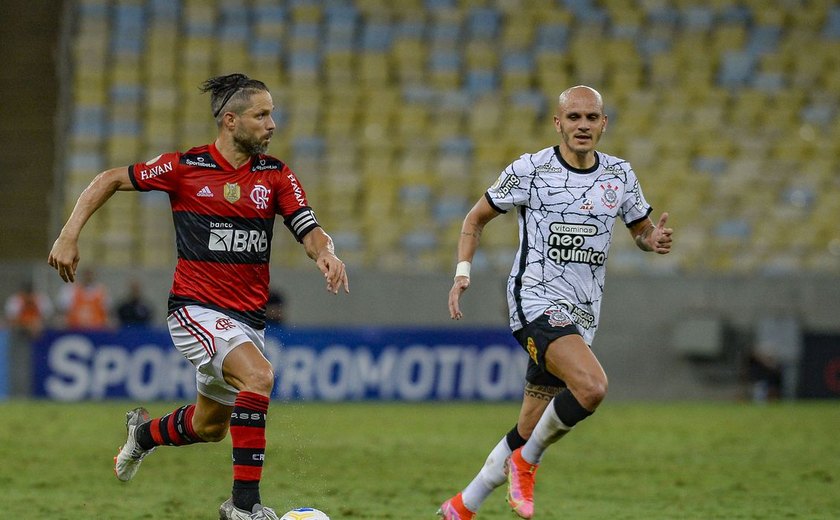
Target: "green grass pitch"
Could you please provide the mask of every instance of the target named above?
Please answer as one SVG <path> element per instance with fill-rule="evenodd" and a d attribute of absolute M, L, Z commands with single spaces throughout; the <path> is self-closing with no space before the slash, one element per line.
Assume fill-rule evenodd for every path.
<path fill-rule="evenodd" d="M 535 519 L 840 519 L 840 405 L 836 402 L 790 403 L 761 406 L 739 403 L 604 403 L 598 412 L 548 451 L 537 477 Z M 269 411 L 269 435 L 262 489 L 263 501 L 279 513 L 299 506 L 313 506 L 328 512 L 333 520 L 358 519 L 432 520 L 439 503 L 461 489 L 481 466 L 488 451 L 514 423 L 518 404 L 286 403 L 275 401 Z M 218 505 L 230 494 L 230 440 L 215 444 L 159 449 L 145 460 L 136 478 L 130 483 L 119 483 L 112 474 L 112 458 L 124 438 L 123 413 L 136 404 L 120 402 L 67 404 L 32 401 L 0 402 L 0 517 L 14 519 L 216 519 Z M 515 519 L 504 503 L 504 489 L 499 489 L 487 500 L 478 519 Z M 174 409 L 176 403 L 145 404 L 155 416 Z"/>

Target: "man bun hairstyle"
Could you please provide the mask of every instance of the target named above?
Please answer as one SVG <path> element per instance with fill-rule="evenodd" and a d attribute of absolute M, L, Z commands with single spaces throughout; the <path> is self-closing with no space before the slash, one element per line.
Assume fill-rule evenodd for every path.
<path fill-rule="evenodd" d="M 268 91 L 267 86 L 262 82 L 239 73 L 213 77 L 205 81 L 200 88 L 203 93 L 210 92 L 211 96 L 211 107 L 216 124 L 221 124 L 221 116 L 224 112 L 225 107 L 238 114 L 244 109 L 244 103 L 248 101 L 253 94 L 259 91 Z"/>

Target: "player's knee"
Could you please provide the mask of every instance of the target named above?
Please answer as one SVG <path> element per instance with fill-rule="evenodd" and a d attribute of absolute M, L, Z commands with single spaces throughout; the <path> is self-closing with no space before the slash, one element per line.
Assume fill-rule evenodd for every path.
<path fill-rule="evenodd" d="M 274 372 L 271 366 L 267 364 L 267 366 L 252 370 L 243 380 L 244 386 L 245 387 L 241 389 L 244 390 L 263 395 L 270 396 L 274 385 Z"/>
<path fill-rule="evenodd" d="M 608 389 L 608 379 L 604 376 L 602 377 L 590 377 L 585 382 L 580 385 L 576 394 L 581 406 L 590 411 L 594 411 L 599 406 L 606 396 Z"/>

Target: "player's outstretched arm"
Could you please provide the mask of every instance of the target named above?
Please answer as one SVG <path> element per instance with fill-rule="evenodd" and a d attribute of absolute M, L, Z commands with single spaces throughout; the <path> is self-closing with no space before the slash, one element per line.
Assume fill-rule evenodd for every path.
<path fill-rule="evenodd" d="M 333 242 L 330 236 L 320 227 L 316 227 L 304 236 L 302 240 L 305 249 L 308 256 L 313 259 L 318 267 L 324 275 L 327 283 L 326 287 L 328 291 L 334 294 L 338 294 L 339 288 L 343 287 L 345 293 L 349 293 L 349 283 L 344 263 L 335 255 Z"/>
<path fill-rule="evenodd" d="M 673 240 L 672 235 L 674 230 L 666 226 L 669 215 L 666 211 L 661 216 L 656 226 L 649 218 L 645 219 L 631 227 L 630 232 L 634 239 L 638 247 L 644 251 L 651 251 L 660 254 L 666 254 L 670 252 Z"/>
<path fill-rule="evenodd" d="M 453 285 L 449 292 L 448 305 L 451 319 L 460 320 L 463 315 L 460 308 L 460 297 L 468 288 L 470 284 L 470 269 L 472 260 L 477 249 L 483 229 L 488 222 L 500 214 L 489 204 L 485 198 L 481 197 L 464 219 L 458 243 L 458 263 Z"/>
<path fill-rule="evenodd" d="M 120 167 L 105 171 L 96 176 L 79 197 L 71 214 L 61 231 L 53 246 L 48 258 L 49 265 L 56 269 L 61 277 L 66 282 L 74 282 L 76 270 L 79 262 L 78 239 L 82 229 L 93 213 L 97 210 L 117 191 L 125 191 L 134 190 L 128 172 L 128 167 Z"/>

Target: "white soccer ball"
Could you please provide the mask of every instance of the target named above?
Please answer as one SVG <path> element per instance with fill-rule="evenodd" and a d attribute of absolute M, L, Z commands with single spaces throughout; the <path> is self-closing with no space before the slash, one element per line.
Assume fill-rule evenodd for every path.
<path fill-rule="evenodd" d="M 294 509 L 284 514 L 279 520 L 330 520 L 328 516 L 323 512 L 314 508 L 305 507 Z"/>

